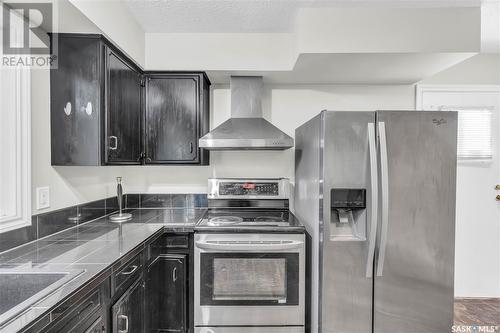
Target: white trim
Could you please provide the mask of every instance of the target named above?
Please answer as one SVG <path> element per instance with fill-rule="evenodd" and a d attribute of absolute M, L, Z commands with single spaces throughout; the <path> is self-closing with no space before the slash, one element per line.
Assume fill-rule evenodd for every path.
<path fill-rule="evenodd" d="M 16 215 L 0 222 L 0 233 L 26 226 L 31 225 L 31 101 L 31 74 L 29 68 L 17 68 L 16 71 L 16 102 L 17 120 L 17 138 L 16 149 L 17 153 L 16 170 L 16 179 L 18 192 L 16 198 Z"/>
<path fill-rule="evenodd" d="M 422 110 L 423 100 L 423 94 L 426 92 L 489 92 L 500 92 L 500 85 L 445 85 L 438 85 L 416 84 L 416 100 L 415 102 L 416 106 L 416 110 Z"/>
<path fill-rule="evenodd" d="M 19 66 L 15 68 L 3 68 L 0 71 L 11 71 L 14 78 L 13 82 L 14 92 L 14 110 L 16 113 L 16 140 L 14 148 L 16 156 L 15 179 L 16 183 L 15 204 L 15 214 L 8 217 L 0 218 L 0 233 L 31 225 L 31 70 L 29 67 Z M 22 38 L 22 35 L 17 30 L 14 35 L 17 39 Z"/>

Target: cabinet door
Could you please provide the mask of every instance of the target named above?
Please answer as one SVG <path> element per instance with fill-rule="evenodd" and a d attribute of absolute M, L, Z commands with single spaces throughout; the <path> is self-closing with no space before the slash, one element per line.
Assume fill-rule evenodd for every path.
<path fill-rule="evenodd" d="M 199 75 L 153 75 L 147 78 L 146 109 L 146 163 L 198 163 L 198 142 L 199 124 L 198 120 L 200 103 L 199 99 L 200 79 Z"/>
<path fill-rule="evenodd" d="M 151 332 L 187 332 L 187 286 L 186 263 L 186 255 L 181 255 L 174 254 L 170 255 L 161 255 L 151 264 L 148 270 L 147 286 L 149 326 Z"/>
<path fill-rule="evenodd" d="M 138 279 L 112 307 L 112 319 L 113 317 L 112 330 L 113 333 L 140 333 L 144 332 L 144 306 L 145 302 L 144 295 L 144 287 L 142 279 Z"/>
<path fill-rule="evenodd" d="M 142 149 L 141 144 L 141 96 L 142 92 L 140 72 L 112 50 L 107 49 L 106 78 L 106 98 L 107 102 L 106 107 L 106 151 L 107 153 L 106 164 L 140 164 L 140 157 Z"/>
<path fill-rule="evenodd" d="M 100 123 L 101 97 L 101 74 L 102 44 L 98 38 L 74 37 L 55 34 L 51 38 L 58 38 L 58 52 L 57 65 L 50 69 L 51 153 L 51 165 L 89 165 L 93 166 L 100 165 L 102 160 L 100 147 L 101 137 Z"/>

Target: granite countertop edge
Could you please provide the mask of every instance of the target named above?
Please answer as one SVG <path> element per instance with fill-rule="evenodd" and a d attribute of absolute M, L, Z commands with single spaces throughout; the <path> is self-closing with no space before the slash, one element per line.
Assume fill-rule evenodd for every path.
<path fill-rule="evenodd" d="M 181 209 L 161 208 L 159 209 L 135 209 L 129 210 L 134 216 L 129 222 L 119 223 L 110 222 L 108 215 L 99 218 L 0 253 L 0 270 L 5 272 L 68 271 L 82 271 L 69 281 L 46 296 L 36 301 L 17 315 L 9 318 L 0 323 L 0 332 L 13 332 L 24 329 L 42 319 L 63 302 L 70 297 L 86 287 L 98 278 L 106 279 L 110 275 L 113 266 L 138 248 L 167 231 L 182 232 L 194 232 L 195 226 L 207 210 L 203 208 Z M 67 247 L 69 251 L 64 251 L 54 258 L 43 260 L 43 252 L 58 247 Z M 96 237 L 79 238 L 79 229 L 97 232 Z M 172 222 L 171 217 L 176 214 L 180 222 Z M 92 246 L 97 243 L 100 247 L 93 252 Z M 110 229 L 102 234 L 97 231 Z M 58 260 L 66 255 L 70 258 Z M 73 252 L 72 256 L 67 254 Z M 82 248 L 79 252 L 78 247 Z"/>
<path fill-rule="evenodd" d="M 0 253 L 0 271 L 36 271 L 41 269 L 54 271 L 71 270 L 81 270 L 81 273 L 48 295 L 32 304 L 21 313 L 0 323 L 0 332 L 12 332 L 24 329 L 41 320 L 69 297 L 79 292 L 98 278 L 106 279 L 111 274 L 112 267 L 121 260 L 148 242 L 166 232 L 181 232 L 185 233 L 200 232 L 220 232 L 237 233 L 244 232 L 301 233 L 305 231 L 304 226 L 300 224 L 288 227 L 275 227 L 269 226 L 257 228 L 246 228 L 236 227 L 216 228 L 198 225 L 206 213 L 207 208 L 160 208 L 156 209 L 147 208 L 127 210 L 133 214 L 132 220 L 120 224 L 109 221 L 109 215 L 95 219 L 43 238 Z M 55 254 L 49 252 L 54 249 Z"/>

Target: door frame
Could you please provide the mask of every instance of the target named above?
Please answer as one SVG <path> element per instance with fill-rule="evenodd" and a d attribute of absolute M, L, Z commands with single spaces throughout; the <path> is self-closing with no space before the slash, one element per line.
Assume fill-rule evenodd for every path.
<path fill-rule="evenodd" d="M 416 84 L 415 105 L 415 110 L 422 110 L 423 100 L 423 94 L 426 92 L 483 92 L 487 93 L 492 92 L 500 92 L 500 85 L 464 85 L 444 84 L 440 85 L 436 84 Z"/>

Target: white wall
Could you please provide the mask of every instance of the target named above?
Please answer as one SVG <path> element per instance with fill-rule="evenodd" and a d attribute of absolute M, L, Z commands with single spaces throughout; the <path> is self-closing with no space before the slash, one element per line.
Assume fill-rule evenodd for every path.
<path fill-rule="evenodd" d="M 207 178 L 212 176 L 223 177 L 288 177 L 293 179 L 294 149 L 284 151 L 212 152 L 210 166 L 199 167 L 191 166 L 107 167 L 50 167 L 49 76 L 47 72 L 39 70 L 33 73 L 32 82 L 33 125 L 32 136 L 32 145 L 33 213 L 37 214 L 34 195 L 36 186 L 50 186 L 51 194 L 51 206 L 47 211 L 114 195 L 114 180 L 116 176 L 123 176 L 125 192 L 206 192 Z M 264 116 L 293 137 L 295 128 L 324 109 L 347 110 L 400 109 L 414 109 L 414 86 L 351 86 L 312 85 L 308 86 L 267 86 L 264 101 Z M 214 86 L 212 92 L 211 127 L 215 127 L 230 116 L 230 94 L 227 86 Z"/>
<path fill-rule="evenodd" d="M 213 70 L 243 70 L 247 71 L 256 70 L 288 70 L 292 69 L 297 57 L 294 42 L 294 35 L 285 33 L 207 33 L 203 34 L 193 33 L 147 33 L 145 38 L 146 42 L 146 69 L 151 70 L 197 70 L 201 68 Z"/>
<path fill-rule="evenodd" d="M 102 1 L 76 0 L 58 0 L 61 1 L 68 1 L 77 8 L 107 36 L 111 40 L 125 53 L 137 62 L 141 66 L 145 66 L 145 34 L 142 28 L 131 14 L 124 3 L 120 1 L 114 1 L 110 0 Z"/>
<path fill-rule="evenodd" d="M 479 54 L 468 59 L 459 64 L 454 66 L 420 82 L 422 84 L 451 84 L 474 85 L 479 85 L 500 84 L 500 54 L 490 53 L 492 54 Z"/>

